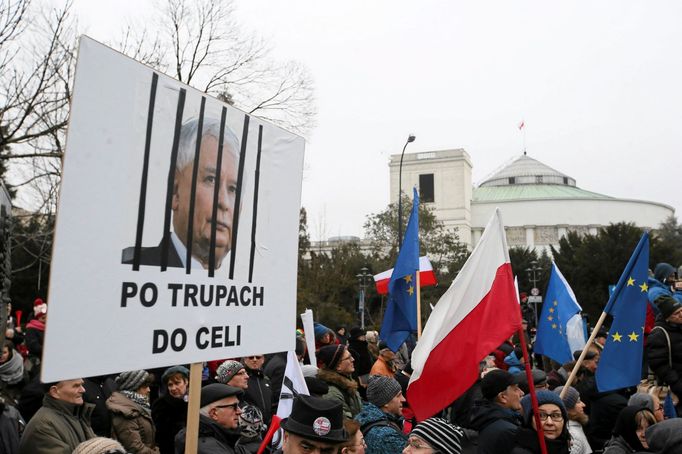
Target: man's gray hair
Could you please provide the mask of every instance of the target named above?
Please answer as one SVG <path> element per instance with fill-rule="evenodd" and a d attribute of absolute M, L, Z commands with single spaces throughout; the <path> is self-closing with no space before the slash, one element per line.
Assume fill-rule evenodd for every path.
<path fill-rule="evenodd" d="M 180 171 L 187 165 L 193 163 L 196 149 L 196 141 L 198 129 L 198 118 L 193 118 L 182 124 L 179 140 L 178 154 L 176 164 L 176 170 Z M 228 149 L 235 161 L 237 167 L 239 163 L 239 156 L 238 151 L 240 148 L 238 139 L 234 132 L 226 125 L 223 136 L 223 147 Z M 219 142 L 220 132 L 220 120 L 208 117 L 204 117 L 202 128 L 202 139 L 207 136 L 212 137 Z"/>
<path fill-rule="evenodd" d="M 201 407 L 199 411 L 200 415 L 204 415 L 204 416 L 208 417 L 209 415 L 210 410 L 213 408 L 213 404 L 212 403 L 202 407 Z"/>

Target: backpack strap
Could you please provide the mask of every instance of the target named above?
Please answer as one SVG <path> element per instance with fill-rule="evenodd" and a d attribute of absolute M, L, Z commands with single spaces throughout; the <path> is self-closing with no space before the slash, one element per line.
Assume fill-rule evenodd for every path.
<path fill-rule="evenodd" d="M 664 334 L 666 338 L 668 346 L 668 351 L 669 367 L 672 368 L 672 361 L 671 346 L 671 342 L 669 334 L 666 329 L 661 326 L 655 326 L 652 330 L 652 332 L 657 329 L 660 329 Z"/>
<path fill-rule="evenodd" d="M 365 438 L 372 428 L 377 427 L 392 427 L 395 431 L 401 432 L 400 427 L 396 423 L 383 419 L 385 420 L 379 420 L 367 423 L 362 425 L 360 429 Z"/>

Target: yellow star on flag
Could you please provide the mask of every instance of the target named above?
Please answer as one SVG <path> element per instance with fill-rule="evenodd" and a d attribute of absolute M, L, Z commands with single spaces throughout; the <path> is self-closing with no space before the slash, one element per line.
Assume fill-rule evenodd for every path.
<path fill-rule="evenodd" d="M 644 283 L 638 287 L 642 288 L 641 289 L 641 292 L 647 292 L 648 290 L 648 285 L 645 283 Z"/>
<path fill-rule="evenodd" d="M 549 312 L 552 313 L 556 310 L 553 308 L 549 308 Z"/>
<path fill-rule="evenodd" d="M 552 316 L 548 316 L 548 321 L 552 321 L 553 319 L 553 317 Z"/>
<path fill-rule="evenodd" d="M 632 333 L 628 335 L 629 338 L 631 342 L 637 342 L 638 340 L 639 335 L 638 335 L 633 331 Z"/>
<path fill-rule="evenodd" d="M 633 286 L 635 282 L 635 280 L 631 277 L 630 277 L 627 282 L 627 286 Z"/>
<path fill-rule="evenodd" d="M 406 276 L 405 275 L 404 280 L 408 283 L 410 283 L 412 280 L 412 276 L 411 274 Z"/>
<path fill-rule="evenodd" d="M 554 306 L 558 306 L 558 302 L 556 301 L 554 301 L 553 304 Z"/>
<path fill-rule="evenodd" d="M 613 341 L 616 342 L 621 342 L 622 336 L 617 331 L 616 333 L 612 335 Z"/>
<path fill-rule="evenodd" d="M 414 292 L 414 288 L 415 287 L 411 286 L 409 288 L 408 286 L 407 292 L 408 292 L 410 296 L 412 296 Z"/>
<path fill-rule="evenodd" d="M 554 323 L 551 325 L 553 329 L 556 329 L 557 328 L 557 324 Z"/>

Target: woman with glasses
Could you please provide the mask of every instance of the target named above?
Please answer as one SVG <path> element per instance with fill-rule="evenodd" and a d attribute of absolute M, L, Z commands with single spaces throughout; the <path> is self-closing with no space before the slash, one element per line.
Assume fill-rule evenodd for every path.
<path fill-rule="evenodd" d="M 646 429 L 656 423 L 656 419 L 653 413 L 647 408 L 640 405 L 631 405 L 624 408 L 618 416 L 611 440 L 605 446 L 604 454 L 627 454 L 635 452 L 649 452 L 649 448 L 645 436 Z"/>
<path fill-rule="evenodd" d="M 360 424 L 356 420 L 344 419 L 344 428 L 348 436 L 347 440 L 343 444 L 339 445 L 339 454 L 365 454 L 365 450 L 367 446 L 360 428 Z"/>
<path fill-rule="evenodd" d="M 462 442 L 464 434 L 461 428 L 452 424 L 441 418 L 430 418 L 421 422 L 410 432 L 407 444 L 403 450 L 403 454 L 462 454 Z"/>
<path fill-rule="evenodd" d="M 558 395 L 550 391 L 542 390 L 537 391 L 538 412 L 548 454 L 570 454 L 570 436 L 568 430 L 568 414 L 563 402 Z M 537 427 L 530 395 L 525 395 L 521 401 L 523 413 L 523 425 L 516 434 L 515 445 L 510 454 L 540 454 L 541 450 L 538 438 Z"/>

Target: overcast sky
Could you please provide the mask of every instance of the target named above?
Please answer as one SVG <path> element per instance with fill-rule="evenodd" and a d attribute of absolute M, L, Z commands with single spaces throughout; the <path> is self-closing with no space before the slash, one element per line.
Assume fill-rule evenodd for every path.
<path fill-rule="evenodd" d="M 409 132 L 418 137 L 407 152 L 464 147 L 473 160 L 473 181 L 477 183 L 523 151 L 522 138 L 517 125 L 525 120 L 527 154 L 576 179 L 578 187 L 612 196 L 657 201 L 682 210 L 682 26 L 682 1 L 587 1 L 557 2 L 535 1 L 342 1 L 236 0 L 236 12 L 245 29 L 261 34 L 271 45 L 276 58 L 299 61 L 308 67 L 315 81 L 318 114 L 317 125 L 307 141 L 302 204 L 308 210 L 310 231 L 315 240 L 337 235 L 362 235 L 365 216 L 383 209 L 389 203 L 389 156 L 400 152 Z M 116 36 L 127 18 L 152 11 L 147 0 L 76 0 L 74 7 L 81 25 L 93 38 L 108 42 Z"/>

